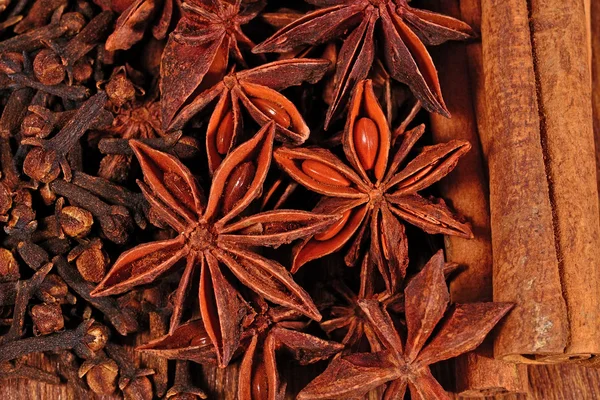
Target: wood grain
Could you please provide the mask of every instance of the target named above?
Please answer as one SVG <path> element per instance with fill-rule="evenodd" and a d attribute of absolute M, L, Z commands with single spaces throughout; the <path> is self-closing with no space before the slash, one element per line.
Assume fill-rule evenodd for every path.
<path fill-rule="evenodd" d="M 500 397 L 489 397 L 488 400 L 600 400 L 600 370 L 576 365 L 545 365 L 545 366 L 528 366 L 530 386 L 530 395 L 515 395 Z M 19 380 L 0 381 L 0 399 L 5 400 L 72 400 L 76 399 L 73 391 L 65 386 L 57 386 Z M 209 399 L 228 400 L 235 400 L 237 373 L 237 364 L 225 370 L 208 369 L 204 371 L 204 388 L 209 395 Z M 293 367 L 286 370 L 284 376 L 288 383 L 291 392 L 295 392 L 310 380 L 315 371 L 309 374 L 307 368 Z M 30 357 L 28 364 L 45 367 L 51 371 L 52 364 L 39 356 Z M 101 400 L 109 400 L 109 397 L 97 397 Z M 446 382 L 454 378 L 445 376 Z M 459 396 L 452 396 L 457 400 Z M 471 400 L 467 398 L 460 398 L 466 400 Z"/>

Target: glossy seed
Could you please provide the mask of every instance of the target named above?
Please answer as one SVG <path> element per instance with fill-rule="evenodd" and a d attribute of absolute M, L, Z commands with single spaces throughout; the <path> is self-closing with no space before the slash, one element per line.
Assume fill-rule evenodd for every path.
<path fill-rule="evenodd" d="M 253 181 L 256 170 L 256 168 L 252 162 L 248 161 L 235 168 L 230 177 L 225 187 L 223 203 L 223 214 L 229 213 L 235 205 L 246 193 L 249 188 L 252 181 Z"/>
<path fill-rule="evenodd" d="M 191 190 L 189 185 L 182 176 L 171 172 L 165 172 L 163 180 L 165 187 L 170 191 L 173 196 L 191 210 L 195 210 L 195 201 Z"/>
<path fill-rule="evenodd" d="M 351 214 L 351 208 L 342 214 L 342 218 L 331 226 L 325 231 L 321 233 L 314 236 L 314 239 L 320 241 L 325 241 L 330 239 L 336 236 L 344 227 L 348 221 Z"/>
<path fill-rule="evenodd" d="M 255 363 L 257 364 L 252 374 L 252 399 L 260 400 L 269 398 L 268 393 L 268 379 L 266 369 L 264 363 L 257 360 Z"/>
<path fill-rule="evenodd" d="M 223 118 L 219 124 L 216 137 L 216 144 L 217 150 L 219 154 L 223 155 L 227 154 L 232 142 L 234 131 L 234 117 L 233 112 L 231 109 Z"/>
<path fill-rule="evenodd" d="M 266 99 L 258 98 L 251 98 L 251 102 L 262 112 L 268 117 L 274 120 L 276 123 L 284 128 L 289 128 L 291 124 L 291 118 L 287 111 L 282 107 L 280 105 Z"/>
<path fill-rule="evenodd" d="M 196 335 L 192 337 L 190 341 L 189 346 L 198 346 L 198 347 L 210 345 L 211 344 L 210 339 L 207 335 Z"/>
<path fill-rule="evenodd" d="M 337 171 L 323 163 L 315 160 L 303 160 L 301 167 L 302 171 L 312 178 L 321 183 L 336 186 L 342 186 L 346 187 L 350 186 L 351 182 Z"/>
<path fill-rule="evenodd" d="M 375 123 L 369 117 L 362 117 L 354 124 L 353 135 L 354 144 L 360 163 L 366 171 L 372 170 L 375 164 L 378 151 L 379 135 L 378 129 Z"/>

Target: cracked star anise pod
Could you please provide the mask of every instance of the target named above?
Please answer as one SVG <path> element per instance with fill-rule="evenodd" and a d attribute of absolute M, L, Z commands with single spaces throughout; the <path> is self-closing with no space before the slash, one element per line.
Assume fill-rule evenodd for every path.
<path fill-rule="evenodd" d="M 477 347 L 490 331 L 511 308 L 511 304 L 501 303 L 454 304 L 447 313 L 449 294 L 445 281 L 443 255 L 440 250 L 405 288 L 405 315 L 407 331 L 406 340 L 402 339 L 389 314 L 378 300 L 359 300 L 359 305 L 380 340 L 384 345 L 384 350 L 372 353 L 356 353 L 335 358 L 325 371 L 300 392 L 298 399 L 306 400 L 311 399 L 357 398 L 378 387 L 386 385 L 384 399 L 403 399 L 408 385 L 412 400 L 449 400 L 450 398 L 431 373 L 429 366 L 434 363 L 456 357 Z"/>
<path fill-rule="evenodd" d="M 212 87 L 199 95 L 183 108 L 180 113 L 171 124 L 169 129 L 180 129 L 187 120 L 217 98 L 217 103 L 208 123 L 206 138 L 206 148 L 211 174 L 216 169 L 229 151 L 235 147 L 238 135 L 242 132 L 242 121 L 241 106 L 243 106 L 253 120 L 262 126 L 272 120 L 276 123 L 277 140 L 300 145 L 309 138 L 310 130 L 294 104 L 278 91 L 306 82 L 315 83 L 323 77 L 329 64 L 328 60 L 312 59 L 295 59 L 268 63 L 252 69 L 230 73 Z"/>
<path fill-rule="evenodd" d="M 277 362 L 277 352 L 284 351 L 289 354 L 302 365 L 309 365 L 329 358 L 343 350 L 344 346 L 335 342 L 324 340 L 302 331 L 308 324 L 300 319 L 301 315 L 296 311 L 281 307 L 269 308 L 265 300 L 259 299 L 258 303 L 259 314 L 255 316 L 252 326 L 244 333 L 250 337 L 248 346 L 241 361 L 238 379 L 238 399 L 267 400 L 284 400 L 286 392 L 286 384 L 281 382 Z"/>
<path fill-rule="evenodd" d="M 391 134 L 387 121 L 374 94 L 371 81 L 367 80 L 358 84 L 352 99 L 342 142 L 348 165 L 329 151 L 321 148 L 280 148 L 276 150 L 274 156 L 278 164 L 296 181 L 306 187 L 325 196 L 313 211 L 331 215 L 342 215 L 341 219 L 327 230 L 305 240 L 295 247 L 292 273 L 308 262 L 339 250 L 349 242 L 350 246 L 345 259 L 347 265 L 354 265 L 360 256 L 360 250 L 370 229 L 370 256 L 379 268 L 389 292 L 394 293 L 405 275 L 408 247 L 403 220 L 429 233 L 473 237 L 468 225 L 457 220 L 443 201 L 427 199 L 418 193 L 444 177 L 455 167 L 460 157 L 471 148 L 467 141 L 455 140 L 445 143 L 425 147 L 415 158 L 400 169 L 411 150 L 424 131 L 424 127 L 420 126 L 403 134 L 392 159 L 390 153 L 392 145 Z"/>
<path fill-rule="evenodd" d="M 263 1 L 252 4 L 245 4 L 238 0 L 191 0 L 182 4 L 182 17 L 173 33 L 171 33 L 163 54 L 161 65 L 162 120 L 164 128 L 170 127 L 175 117 L 194 94 L 200 93 L 218 83 L 226 74 L 230 56 L 243 67 L 247 67 L 242 50 L 250 50 L 255 44 L 243 33 L 241 26 L 253 19 L 263 7 Z"/>
<path fill-rule="evenodd" d="M 188 360 L 200 364 L 217 365 L 217 356 L 215 350 L 202 319 L 193 319 L 180 325 L 165 336 L 156 339 L 137 347 L 135 351 L 140 351 L 145 353 L 172 360 Z"/>
<path fill-rule="evenodd" d="M 456 19 L 443 15 L 410 7 L 407 0 L 305 0 L 311 4 L 322 7 L 298 19 L 280 30 L 252 50 L 256 53 L 273 52 L 288 52 L 302 45 L 316 45 L 343 36 L 345 40 L 338 57 L 335 79 L 335 89 L 332 102 L 328 110 L 325 123 L 326 127 L 337 112 L 342 111 L 356 84 L 367 77 L 376 53 L 376 37 L 380 40 L 382 57 L 392 78 L 408 85 L 427 110 L 450 116 L 444 103 L 436 69 L 425 45 L 437 45 L 449 40 L 463 40 L 474 36 L 472 29 L 466 24 Z"/>
<path fill-rule="evenodd" d="M 135 286 L 151 282 L 171 269 L 174 264 L 185 258 L 187 263 L 175 297 L 175 305 L 171 322 L 171 332 L 176 328 L 181 317 L 183 304 L 195 269 L 200 268 L 199 298 L 201 315 L 210 338 L 216 349 L 220 366 L 227 365 L 239 343 L 241 332 L 241 322 L 247 311 L 247 305 L 228 277 L 231 273 L 239 282 L 272 302 L 294 309 L 313 319 L 319 320 L 321 316 L 309 296 L 293 279 L 290 273 L 281 265 L 257 254 L 252 248 L 256 246 L 278 246 L 322 231 L 337 220 L 336 216 L 316 214 L 304 211 L 282 210 L 261 213 L 236 219 L 260 193 L 270 165 L 275 127 L 272 122 L 260 130 L 253 138 L 241 145 L 228 156 L 215 173 L 207 201 L 190 171 L 176 158 L 134 140 L 131 145 L 142 169 L 145 181 L 140 186 L 150 204 L 161 218 L 179 234 L 173 239 L 142 244 L 122 254 L 104 279 L 93 292 L 94 297 L 126 292 Z"/>

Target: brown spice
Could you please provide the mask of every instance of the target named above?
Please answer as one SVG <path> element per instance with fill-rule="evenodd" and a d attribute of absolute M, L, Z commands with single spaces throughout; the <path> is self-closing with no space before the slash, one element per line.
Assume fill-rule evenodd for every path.
<path fill-rule="evenodd" d="M 590 115 L 591 93 L 587 85 L 589 72 L 587 63 L 565 64 L 559 61 L 557 54 L 568 54 L 572 60 L 587 60 L 587 53 L 583 7 L 567 7 L 563 4 L 533 2 L 530 10 L 521 2 L 483 1 L 482 8 L 483 58 L 487 111 L 493 120 L 488 132 L 481 132 L 484 152 L 488 158 L 490 174 L 490 199 L 494 262 L 494 300 L 517 302 L 516 309 L 502 326 L 495 344 L 495 355 L 502 359 L 526 362 L 558 362 L 588 358 L 600 350 L 600 341 L 592 339 L 600 329 L 600 318 L 589 316 L 598 314 L 599 293 L 595 278 L 598 253 L 594 250 L 600 237 L 598 216 L 597 187 L 593 181 L 594 157 L 591 150 L 593 141 Z M 509 51 L 505 45 L 507 37 L 500 34 L 508 23 L 512 27 L 509 38 L 514 45 Z M 525 174 L 505 173 L 518 164 Z M 572 105 L 572 112 L 564 113 L 565 102 Z M 578 115 L 574 121 L 570 115 Z M 504 74 L 511 69 L 513 74 Z"/>

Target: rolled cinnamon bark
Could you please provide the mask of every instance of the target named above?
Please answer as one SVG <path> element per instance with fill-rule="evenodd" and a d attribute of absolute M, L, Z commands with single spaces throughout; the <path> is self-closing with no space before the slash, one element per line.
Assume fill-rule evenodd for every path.
<path fill-rule="evenodd" d="M 431 114 L 431 128 L 435 142 L 443 142 L 454 139 L 469 140 L 472 149 L 447 178 L 441 182 L 440 189 L 444 198 L 452 202 L 452 206 L 470 221 L 475 236 L 473 240 L 445 236 L 446 259 L 467 268 L 449 283 L 452 301 L 462 303 L 492 301 L 492 251 L 490 227 L 488 184 L 477 129 L 488 129 L 484 113 L 476 116 L 474 99 L 483 99 L 483 92 L 471 91 L 477 85 L 471 83 L 468 69 L 467 48 L 482 46 L 478 40 L 471 43 L 451 43 L 432 49 L 432 55 L 438 68 L 443 93 L 451 94 L 446 97 L 446 104 L 452 115 L 451 120 L 436 114 Z M 462 396 L 489 396 L 512 393 L 526 393 L 528 388 L 527 367 L 493 359 L 493 342 L 487 339 L 476 351 L 458 357 L 455 362 L 455 380 L 457 393 Z M 459 0 L 430 0 L 428 4 L 432 10 L 464 20 L 475 29 L 479 29 L 480 11 L 479 0 L 463 1 L 459 4 Z M 461 7 L 468 16 L 461 15 Z"/>
<path fill-rule="evenodd" d="M 584 8 L 586 17 L 587 29 L 587 35 L 589 50 L 589 59 L 591 68 L 594 68 L 591 66 L 592 60 L 592 48 L 593 44 L 592 31 L 592 7 L 591 0 L 584 0 Z M 593 89 L 592 92 L 593 94 Z"/>
<path fill-rule="evenodd" d="M 596 162 L 597 184 L 600 193 L 600 3 L 596 1 L 590 7 L 591 50 L 592 94 L 593 116 L 593 125 L 596 148 Z M 600 366 L 600 357 L 596 357 L 589 363 L 596 367 Z"/>
<path fill-rule="evenodd" d="M 600 193 L 600 4 L 596 1 L 590 8 L 591 49 L 592 67 L 592 93 L 593 115 L 593 125 L 596 148 L 596 161 L 597 183 L 599 191 Z"/>
<path fill-rule="evenodd" d="M 600 310 L 599 265 L 600 231 L 593 134 L 584 0 L 482 0 L 482 18 L 483 68 L 486 110 L 490 123 L 486 132 L 480 132 L 483 148 L 489 165 L 493 257 L 494 261 L 494 301 L 515 302 L 516 306 L 500 327 L 494 346 L 495 356 L 503 360 L 531 363 L 559 362 L 583 360 L 600 353 Z"/>

